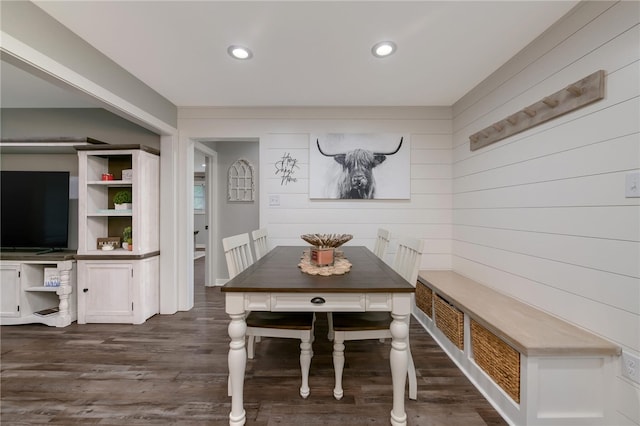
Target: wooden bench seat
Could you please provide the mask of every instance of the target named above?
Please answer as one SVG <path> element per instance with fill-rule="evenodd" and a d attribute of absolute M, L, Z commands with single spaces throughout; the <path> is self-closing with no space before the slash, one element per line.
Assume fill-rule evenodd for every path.
<path fill-rule="evenodd" d="M 545 356 L 569 354 L 596 355 L 619 355 L 620 348 L 606 340 L 513 298 L 505 295 L 452 271 L 421 271 L 419 278 L 452 304 L 470 316 L 522 354 L 530 356 Z"/>
<path fill-rule="evenodd" d="M 415 317 L 494 406 L 510 423 L 518 425 L 588 425 L 597 426 L 608 424 L 614 413 L 613 398 L 616 361 L 622 351 L 620 347 L 590 332 L 452 271 L 423 271 L 419 272 L 416 293 Z"/>

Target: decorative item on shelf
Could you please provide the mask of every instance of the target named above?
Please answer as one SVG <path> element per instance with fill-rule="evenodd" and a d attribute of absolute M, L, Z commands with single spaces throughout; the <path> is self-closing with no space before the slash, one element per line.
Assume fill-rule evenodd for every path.
<path fill-rule="evenodd" d="M 128 226 L 123 229 L 123 248 L 132 251 L 132 226 Z"/>
<path fill-rule="evenodd" d="M 123 169 L 122 172 L 122 180 L 125 181 L 131 181 L 132 179 L 133 174 L 133 170 L 131 169 Z"/>
<path fill-rule="evenodd" d="M 131 191 L 123 190 L 116 193 L 113 198 L 114 206 L 116 210 L 132 210 L 132 196 Z"/>
<path fill-rule="evenodd" d="M 61 282 L 60 281 L 60 276 L 57 268 L 44 268 L 44 287 L 59 287 Z"/>
<path fill-rule="evenodd" d="M 101 180 L 105 181 L 109 181 L 114 179 L 114 177 L 112 173 L 103 173 L 101 176 Z"/>
<path fill-rule="evenodd" d="M 349 234 L 305 234 L 300 237 L 313 246 L 310 250 L 310 264 L 317 266 L 330 266 L 334 265 L 335 255 L 335 249 L 339 247 L 353 238 L 353 236 Z"/>
<path fill-rule="evenodd" d="M 108 251 L 116 249 L 121 247 L 120 237 L 105 237 L 101 238 L 97 238 L 97 249 L 99 250 Z"/>

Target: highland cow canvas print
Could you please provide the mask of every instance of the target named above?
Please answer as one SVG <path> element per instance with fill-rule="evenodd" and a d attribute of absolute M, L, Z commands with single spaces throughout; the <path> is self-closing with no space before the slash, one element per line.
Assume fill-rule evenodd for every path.
<path fill-rule="evenodd" d="M 410 142 L 407 135 L 397 134 L 363 134 L 327 133 L 327 134 L 311 134 L 309 163 L 310 173 L 310 198 L 315 199 L 410 199 Z"/>

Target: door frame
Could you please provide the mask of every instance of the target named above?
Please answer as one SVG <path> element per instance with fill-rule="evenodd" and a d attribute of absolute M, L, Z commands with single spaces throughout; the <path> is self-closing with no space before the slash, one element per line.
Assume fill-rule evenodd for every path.
<path fill-rule="evenodd" d="M 206 191 L 205 206 L 205 223 L 208 231 L 205 241 L 205 286 L 215 286 L 217 277 L 216 262 L 218 252 L 216 243 L 218 234 L 217 217 L 217 152 L 200 142 L 194 142 L 194 149 L 205 156 L 205 187 Z"/>

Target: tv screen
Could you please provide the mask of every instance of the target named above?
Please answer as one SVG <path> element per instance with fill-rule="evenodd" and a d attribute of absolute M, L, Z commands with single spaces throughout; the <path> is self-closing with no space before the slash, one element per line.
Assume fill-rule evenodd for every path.
<path fill-rule="evenodd" d="M 69 197 L 69 172 L 45 171 L 0 171 L 0 221 L 1 225 L 0 244 L 1 249 L 59 249 L 68 247 Z"/>

